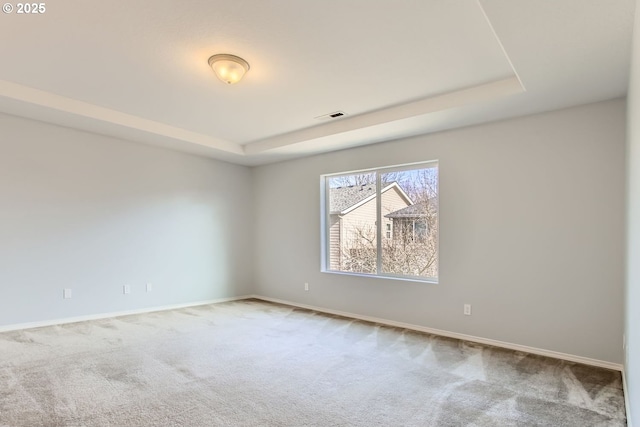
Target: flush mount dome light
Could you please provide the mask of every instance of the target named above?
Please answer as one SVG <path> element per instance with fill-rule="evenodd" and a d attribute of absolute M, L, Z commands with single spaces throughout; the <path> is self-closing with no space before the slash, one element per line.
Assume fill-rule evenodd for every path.
<path fill-rule="evenodd" d="M 217 54 L 210 57 L 208 61 L 209 64 L 219 79 L 228 84 L 234 84 L 240 81 L 244 75 L 250 68 L 249 64 L 243 59 L 237 56 L 229 54 Z"/>

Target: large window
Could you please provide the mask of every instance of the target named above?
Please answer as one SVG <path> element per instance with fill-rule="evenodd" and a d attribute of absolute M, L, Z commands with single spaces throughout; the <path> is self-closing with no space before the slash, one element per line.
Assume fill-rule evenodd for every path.
<path fill-rule="evenodd" d="M 432 162 L 321 176 L 323 216 L 322 217 L 323 271 L 405 278 L 435 282 L 438 277 L 438 162 Z"/>

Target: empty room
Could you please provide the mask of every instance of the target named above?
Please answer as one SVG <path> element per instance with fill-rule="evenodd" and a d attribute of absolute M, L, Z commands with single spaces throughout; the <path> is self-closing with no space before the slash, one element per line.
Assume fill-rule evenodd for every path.
<path fill-rule="evenodd" d="M 0 29 L 0 426 L 640 426 L 640 227 L 640 16 L 635 0 L 296 1 L 292 0 L 64 1 L 28 3 L 3 2 Z"/>

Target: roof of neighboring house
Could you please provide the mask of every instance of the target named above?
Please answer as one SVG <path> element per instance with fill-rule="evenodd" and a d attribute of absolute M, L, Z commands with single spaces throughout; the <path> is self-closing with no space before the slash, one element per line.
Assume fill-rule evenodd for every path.
<path fill-rule="evenodd" d="M 426 216 L 425 212 L 427 208 L 427 202 L 423 201 L 398 210 L 385 215 L 386 218 L 415 218 L 419 217 Z M 436 200 L 432 198 L 431 203 L 437 204 Z"/>
<path fill-rule="evenodd" d="M 331 188 L 330 193 L 330 213 L 339 213 L 345 210 L 363 200 L 371 196 L 376 194 L 376 184 L 366 184 L 368 185 L 351 186 Z"/>
<path fill-rule="evenodd" d="M 344 214 L 361 204 L 369 199 L 373 199 L 376 195 L 376 184 L 357 185 L 333 188 L 330 189 L 330 214 Z M 391 188 L 396 187 L 403 195 L 407 199 L 408 203 L 412 203 L 410 199 L 402 189 L 395 181 L 390 183 L 385 183 L 381 192 L 384 192 Z"/>

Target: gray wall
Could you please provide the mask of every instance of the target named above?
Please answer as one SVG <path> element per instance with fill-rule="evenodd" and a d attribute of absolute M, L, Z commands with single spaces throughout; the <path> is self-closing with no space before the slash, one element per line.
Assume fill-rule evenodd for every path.
<path fill-rule="evenodd" d="M 252 172 L 255 198 L 255 285 L 259 295 L 451 331 L 618 363 L 622 363 L 624 261 L 625 151 L 625 100 L 616 100 L 405 140 L 369 146 L 255 168 Z M 440 171 L 440 281 L 438 285 L 320 273 L 320 223 L 319 178 L 321 174 L 421 161 L 439 159 Z M 463 303 L 473 304 L 473 316 L 463 316 Z M 304 292 L 303 283 L 309 281 L 310 291 Z"/>
<path fill-rule="evenodd" d="M 0 114 L 0 314 L 0 325 L 55 319 L 184 303 L 249 294 L 251 290 L 251 237 L 252 221 L 251 174 L 248 168 Z M 62 289 L 73 288 L 73 299 L 63 300 Z M 124 296 L 121 287 L 130 284 L 133 293 Z M 155 287 L 151 293 L 144 292 L 146 281 Z"/>
<path fill-rule="evenodd" d="M 625 331 L 626 337 L 625 372 L 627 383 L 627 397 L 633 410 L 630 425 L 640 426 L 640 278 L 640 110 L 640 8 L 637 7 L 635 16 L 630 85 L 628 96 L 628 134 L 627 157 L 628 173 L 627 218 L 628 223 L 627 244 L 626 316 Z"/>
<path fill-rule="evenodd" d="M 0 114 L 0 325 L 5 325 L 176 304 L 255 293 L 261 295 L 609 361 L 622 363 L 624 224 L 625 105 L 622 99 L 564 110 L 249 169 L 220 162 Z M 321 174 L 426 160 L 439 159 L 441 175 L 441 273 L 438 285 L 320 273 L 320 241 L 319 178 Z M 638 319 L 628 319 L 629 353 L 638 345 Z M 629 301 L 638 301 L 637 274 L 630 262 Z M 640 241 L 640 225 L 631 222 L 630 256 Z M 629 382 L 638 389 L 638 376 L 628 362 Z M 473 317 L 462 316 L 462 304 L 473 303 Z M 74 298 L 62 300 L 62 288 L 73 288 Z M 631 137 L 629 147 L 639 165 L 635 140 Z M 131 295 L 121 294 L 124 283 L 133 286 Z M 153 282 L 154 292 L 144 293 L 144 283 Z M 640 179 L 629 190 L 638 192 Z M 303 283 L 310 282 L 310 291 L 304 292 Z"/>

